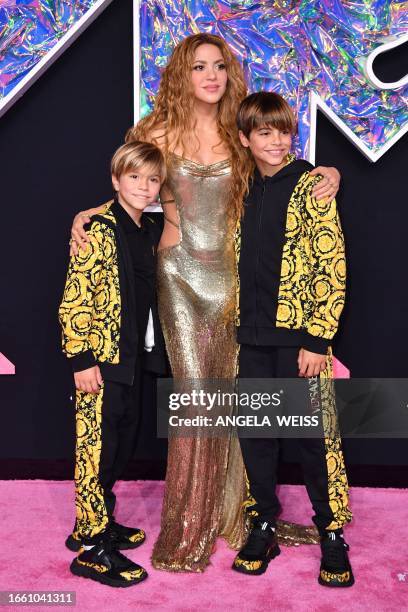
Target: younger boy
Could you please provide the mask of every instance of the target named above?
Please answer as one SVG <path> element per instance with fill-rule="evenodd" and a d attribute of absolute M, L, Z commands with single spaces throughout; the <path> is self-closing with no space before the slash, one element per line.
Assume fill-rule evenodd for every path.
<path fill-rule="evenodd" d="M 80 552 L 71 565 L 72 573 L 115 587 L 128 587 L 147 578 L 146 571 L 117 550 L 135 548 L 144 542 L 145 535 L 142 530 L 119 525 L 114 519 L 115 498 L 112 489 L 132 455 L 141 407 L 141 377 L 145 359 L 156 352 L 156 363 L 160 362 L 160 349 L 164 351 L 157 315 L 155 288 L 155 257 L 160 231 L 151 219 L 142 214 L 144 209 L 156 200 L 166 173 L 163 156 L 159 149 L 148 143 L 134 142 L 121 146 L 114 155 L 111 164 L 112 183 L 116 193 L 115 201 L 100 214 L 93 217 L 87 231 L 90 241 L 86 249 L 71 257 L 63 299 L 59 309 L 59 317 L 62 328 L 63 349 L 73 368 L 76 390 L 76 452 L 75 485 L 76 520 L 74 531 L 65 544 L 72 550 Z"/>
<path fill-rule="evenodd" d="M 345 278 L 344 242 L 335 202 L 316 201 L 311 194 L 317 178 L 310 176 L 311 164 L 290 154 L 291 142 L 296 127 L 294 116 L 287 102 L 277 94 L 261 92 L 249 96 L 241 104 L 237 120 L 242 146 L 249 148 L 256 166 L 237 239 L 238 253 L 240 248 L 239 272 L 240 288 L 238 340 L 241 345 L 239 373 L 241 378 L 285 378 L 330 376 L 331 359 L 330 342 L 337 329 L 339 317 L 344 304 Z M 318 580 L 320 584 L 335 587 L 351 586 L 354 580 L 342 532 L 343 525 L 352 519 L 348 505 L 348 486 L 339 437 L 325 433 L 325 437 L 296 440 L 307 489 L 315 514 L 313 518 L 321 537 L 322 561 Z M 261 574 L 266 571 L 269 561 L 280 553 L 275 534 L 276 518 L 280 508 L 276 492 L 279 439 L 240 438 L 241 445 L 256 516 L 247 542 L 235 559 L 232 569 L 247 574 Z"/>

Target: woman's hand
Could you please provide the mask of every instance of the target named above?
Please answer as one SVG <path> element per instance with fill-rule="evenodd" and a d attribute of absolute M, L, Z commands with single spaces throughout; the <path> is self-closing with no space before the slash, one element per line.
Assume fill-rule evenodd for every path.
<path fill-rule="evenodd" d="M 309 377 L 318 376 L 326 368 L 327 364 L 327 355 L 324 355 L 311 352 L 303 348 L 301 348 L 299 352 L 298 360 L 299 374 L 300 377 Z"/>
<path fill-rule="evenodd" d="M 309 173 L 311 176 L 322 175 L 323 177 L 314 187 L 312 193 L 313 197 L 317 200 L 321 200 L 325 199 L 330 202 L 335 197 L 338 192 L 340 184 L 341 176 L 339 172 L 336 168 L 319 166 Z"/>
<path fill-rule="evenodd" d="M 80 212 L 75 216 L 71 230 L 70 251 L 70 256 L 74 255 L 78 255 L 79 249 L 85 250 L 87 244 L 90 240 L 84 228 L 85 225 L 90 222 L 93 215 L 104 212 L 106 206 L 100 206 L 102 207 L 94 208 Z"/>

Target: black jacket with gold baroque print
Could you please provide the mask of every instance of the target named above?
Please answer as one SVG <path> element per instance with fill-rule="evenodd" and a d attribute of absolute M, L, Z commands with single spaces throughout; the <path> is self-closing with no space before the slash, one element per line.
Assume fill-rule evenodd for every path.
<path fill-rule="evenodd" d="M 104 213 L 93 217 L 87 229 L 90 242 L 86 251 L 80 250 L 78 256 L 72 256 L 69 265 L 64 294 L 59 310 L 59 318 L 62 328 L 62 340 L 63 350 L 72 365 L 74 372 L 81 371 L 97 364 L 100 368 L 103 378 L 129 385 L 133 382 L 138 349 L 137 307 L 131 258 L 125 235 L 108 205 Z M 155 303 L 152 308 L 155 338 L 155 346 L 148 358 L 161 366 L 153 368 L 160 373 L 165 371 L 164 347 Z M 155 234 L 156 247 L 160 236 L 160 229 Z M 148 216 L 149 223 L 155 222 Z"/>
<path fill-rule="evenodd" d="M 316 353 L 325 354 L 337 329 L 340 315 L 344 305 L 346 272 L 344 242 L 335 200 L 327 204 L 312 197 L 312 190 L 319 177 L 310 177 L 311 163 L 290 156 L 289 163 L 274 176 L 264 178 L 256 171 L 244 208 L 244 214 L 237 231 L 236 246 L 238 265 L 238 311 L 237 315 L 238 339 L 239 343 L 262 345 L 299 346 Z"/>

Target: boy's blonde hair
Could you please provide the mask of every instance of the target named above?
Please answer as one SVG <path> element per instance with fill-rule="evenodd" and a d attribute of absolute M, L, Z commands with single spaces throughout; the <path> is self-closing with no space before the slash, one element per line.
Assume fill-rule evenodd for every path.
<path fill-rule="evenodd" d="M 111 163 L 111 174 L 119 179 L 121 175 L 130 171 L 135 170 L 144 165 L 148 165 L 152 168 L 152 172 L 156 172 L 160 177 L 161 183 L 165 182 L 166 176 L 166 165 L 164 157 L 159 148 L 150 143 L 139 141 L 133 141 L 125 144 L 118 148 L 114 154 Z"/>
<path fill-rule="evenodd" d="M 237 120 L 238 129 L 248 138 L 253 130 L 267 126 L 272 127 L 281 131 L 288 131 L 294 135 L 296 131 L 296 121 L 292 109 L 286 100 L 276 93 L 270 92 L 259 92 L 250 95 L 242 101 L 238 111 Z"/>

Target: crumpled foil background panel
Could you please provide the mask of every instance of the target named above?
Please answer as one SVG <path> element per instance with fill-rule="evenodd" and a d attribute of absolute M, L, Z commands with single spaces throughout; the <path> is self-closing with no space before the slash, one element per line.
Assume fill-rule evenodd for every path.
<path fill-rule="evenodd" d="M 383 36 L 398 35 L 408 32 L 408 2 L 400 0 L 261 0 L 257 2 L 250 0 L 140 0 L 142 81 L 141 96 L 142 115 L 150 111 L 158 85 L 161 68 L 165 65 L 174 46 L 186 35 L 200 31 L 207 31 L 223 36 L 243 63 L 250 90 L 269 89 L 282 94 L 295 106 L 299 114 L 299 130 L 298 151 L 305 156 L 309 134 L 309 91 L 315 90 L 329 106 L 372 150 L 377 150 L 408 122 L 408 88 L 392 91 L 378 91 L 369 86 L 358 59 L 381 45 Z M 19 82 L 97 0 L 0 0 L 0 98 L 8 94 Z"/>
<path fill-rule="evenodd" d="M 278 92 L 291 102 L 299 113 L 299 133 L 297 152 L 306 156 L 309 133 L 309 92 L 313 89 L 371 150 L 377 150 L 404 126 L 408 120 L 408 87 L 393 91 L 379 91 L 369 85 L 358 59 L 367 55 L 381 44 L 384 36 L 399 35 L 408 32 L 408 2 L 379 0 L 319 0 L 311 1 L 271 0 L 230 2 L 225 0 L 141 0 L 141 64 L 142 83 L 141 96 L 142 116 L 150 111 L 159 82 L 161 68 L 165 65 L 174 46 L 187 35 L 201 31 L 216 33 L 225 39 L 242 62 L 250 91 L 264 89 Z"/>
<path fill-rule="evenodd" d="M 0 98 L 6 96 L 21 80 L 54 46 L 67 31 L 95 4 L 96 0 L 0 0 Z"/>

